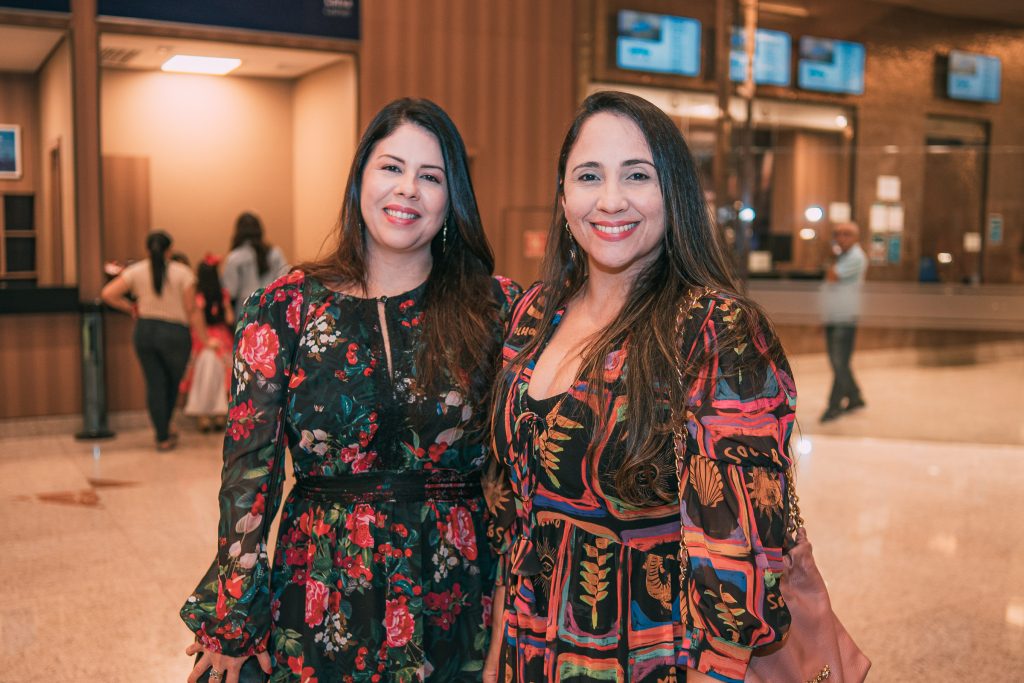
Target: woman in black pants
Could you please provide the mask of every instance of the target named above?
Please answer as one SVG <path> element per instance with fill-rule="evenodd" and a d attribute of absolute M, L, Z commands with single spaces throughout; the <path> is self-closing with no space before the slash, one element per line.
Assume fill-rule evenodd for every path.
<path fill-rule="evenodd" d="M 191 348 L 189 322 L 194 313 L 195 276 L 187 266 L 170 259 L 171 237 L 164 231 L 154 231 L 147 236 L 146 243 L 149 258 L 126 267 L 118 276 L 103 288 L 100 296 L 107 305 L 131 315 L 137 320 L 133 341 L 145 378 L 148 410 L 156 432 L 157 450 L 166 451 L 175 447 L 178 436 L 170 431 L 170 421 L 177 398 L 179 385 L 187 365 Z M 127 298 L 130 293 L 135 300 Z"/>

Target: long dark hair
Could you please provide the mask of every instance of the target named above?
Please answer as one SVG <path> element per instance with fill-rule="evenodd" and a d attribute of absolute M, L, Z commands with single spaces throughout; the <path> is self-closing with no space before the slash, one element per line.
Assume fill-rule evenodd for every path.
<path fill-rule="evenodd" d="M 172 243 L 172 238 L 167 232 L 157 230 L 149 233 L 146 239 L 146 247 L 149 254 L 153 288 L 157 296 L 161 295 L 165 278 L 166 264 L 166 254 Z"/>
<path fill-rule="evenodd" d="M 197 283 L 196 290 L 203 296 L 204 304 L 204 318 L 207 325 L 225 324 L 225 315 L 224 294 L 216 263 L 204 259 L 197 268 Z"/>
<path fill-rule="evenodd" d="M 618 316 L 587 345 L 583 352 L 581 376 L 599 396 L 606 389 L 602 367 L 607 356 L 624 342 L 628 342 L 628 370 L 623 374 L 628 400 L 625 456 L 612 475 L 615 487 L 624 501 L 638 505 L 672 498 L 672 462 L 666 458 L 671 432 L 670 406 L 681 406 L 686 396 L 676 373 L 681 361 L 676 320 L 681 302 L 707 287 L 734 299 L 746 314 L 741 317 L 752 333 L 765 319 L 754 304 L 739 294 L 740 288 L 725 244 L 706 203 L 696 165 L 680 131 L 663 111 L 640 97 L 620 92 L 606 91 L 593 94 L 582 103 L 566 135 L 559 155 L 555 203 L 542 270 L 541 323 L 535 334 L 507 368 L 495 391 L 500 391 L 549 336 L 556 311 L 564 307 L 583 287 L 588 277 L 586 256 L 564 227 L 566 219 L 562 204 L 567 160 L 585 123 L 594 115 L 604 112 L 627 118 L 638 126 L 651 150 L 664 204 L 665 230 L 658 254 L 630 285 L 626 302 Z M 690 382 L 698 371 L 702 359 L 694 359 L 682 369 Z M 602 424 L 593 433 L 603 434 Z"/>
<path fill-rule="evenodd" d="M 433 263 L 426 285 L 424 296 L 423 342 L 417 359 L 420 387 L 430 387 L 445 368 L 462 368 L 453 378 L 477 406 L 486 398 L 493 376 L 497 352 L 494 330 L 496 311 L 490 278 L 494 267 L 494 257 L 483 230 L 469 172 L 465 145 L 455 125 L 443 109 L 429 100 L 405 98 L 391 102 L 377 113 L 360 140 L 350 170 L 336 232 L 337 246 L 329 255 L 318 261 L 298 266 L 306 273 L 334 287 L 359 286 L 365 293 L 367 286 L 366 238 L 360 202 L 363 173 L 377 143 L 390 135 L 403 124 L 413 124 L 432 134 L 438 141 L 442 154 L 448 186 L 447 239 L 440 230 L 430 244 Z"/>
<path fill-rule="evenodd" d="M 270 246 L 264 240 L 264 231 L 262 223 L 258 216 L 251 212 L 244 212 L 236 218 L 235 230 L 231 243 L 232 250 L 247 244 L 252 246 L 256 254 L 258 271 L 261 276 L 266 274 L 270 268 L 268 257 Z"/>

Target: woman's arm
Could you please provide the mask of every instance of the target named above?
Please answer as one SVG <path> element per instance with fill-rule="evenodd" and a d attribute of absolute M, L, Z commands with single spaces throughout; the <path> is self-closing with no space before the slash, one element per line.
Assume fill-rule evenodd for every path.
<path fill-rule="evenodd" d="M 269 560 L 267 549 L 267 534 L 280 502 L 284 463 L 284 408 L 298 331 L 288 320 L 287 309 L 297 298 L 301 309 L 302 277 L 296 282 L 279 281 L 253 294 L 246 303 L 235 337 L 234 370 L 219 501 L 218 554 L 207 573 L 180 611 L 183 619 L 207 651 L 243 658 L 266 650 L 270 627 Z M 274 296 L 278 289 L 283 290 L 283 296 Z"/>
<path fill-rule="evenodd" d="M 502 641 L 504 634 L 504 613 L 505 585 L 497 585 L 494 591 L 492 603 L 492 621 L 490 646 L 486 658 L 483 671 L 483 683 L 497 683 L 499 676 L 498 670 Z"/>
<path fill-rule="evenodd" d="M 795 417 L 796 392 L 787 363 L 764 321 L 751 326 L 744 317 L 755 313 L 727 298 L 704 298 L 700 316 L 689 323 L 701 326 L 690 348 L 682 352 L 701 369 L 689 389 L 686 404 L 686 458 L 679 473 L 683 486 L 680 509 L 681 524 L 688 556 L 685 603 L 681 612 L 690 642 L 689 666 L 720 681 L 742 681 L 754 649 L 779 641 L 788 629 L 790 617 L 779 592 L 785 531 L 785 471 L 790 465 L 789 439 Z"/>
<path fill-rule="evenodd" d="M 110 307 L 137 318 L 137 305 L 126 297 L 130 292 L 130 286 L 123 275 L 119 275 L 104 286 L 101 291 L 101 300 Z"/>

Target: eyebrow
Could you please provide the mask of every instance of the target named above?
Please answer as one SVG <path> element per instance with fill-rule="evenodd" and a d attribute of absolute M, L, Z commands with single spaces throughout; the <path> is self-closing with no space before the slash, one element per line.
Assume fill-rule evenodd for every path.
<path fill-rule="evenodd" d="M 394 155 L 386 153 L 382 153 L 380 156 L 384 157 L 388 157 L 403 164 L 407 162 L 403 159 Z M 444 167 L 430 164 L 425 164 L 420 167 L 425 168 L 440 170 L 443 174 L 445 171 Z"/>
<path fill-rule="evenodd" d="M 620 166 L 625 167 L 641 164 L 647 165 L 654 167 L 653 162 L 645 159 L 630 159 L 625 161 Z M 574 172 L 583 168 L 600 168 L 601 166 L 598 162 L 592 161 L 587 161 L 576 166 L 571 170 Z"/>

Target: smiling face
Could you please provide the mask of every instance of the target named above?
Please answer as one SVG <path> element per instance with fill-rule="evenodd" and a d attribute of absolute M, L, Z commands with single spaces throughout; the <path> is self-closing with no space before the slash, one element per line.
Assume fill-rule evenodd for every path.
<path fill-rule="evenodd" d="M 414 256 L 428 256 L 432 239 L 442 227 L 448 208 L 448 187 L 442 151 L 436 137 L 425 129 L 410 123 L 404 123 L 375 145 L 363 170 L 360 197 L 360 207 L 366 229 L 368 257 L 383 252 Z"/>
<path fill-rule="evenodd" d="M 633 277 L 658 256 L 665 231 L 665 209 L 657 172 L 649 145 L 639 127 L 630 118 L 607 112 L 598 112 L 585 121 L 567 159 L 562 204 L 571 233 L 587 256 L 589 269 Z"/>

